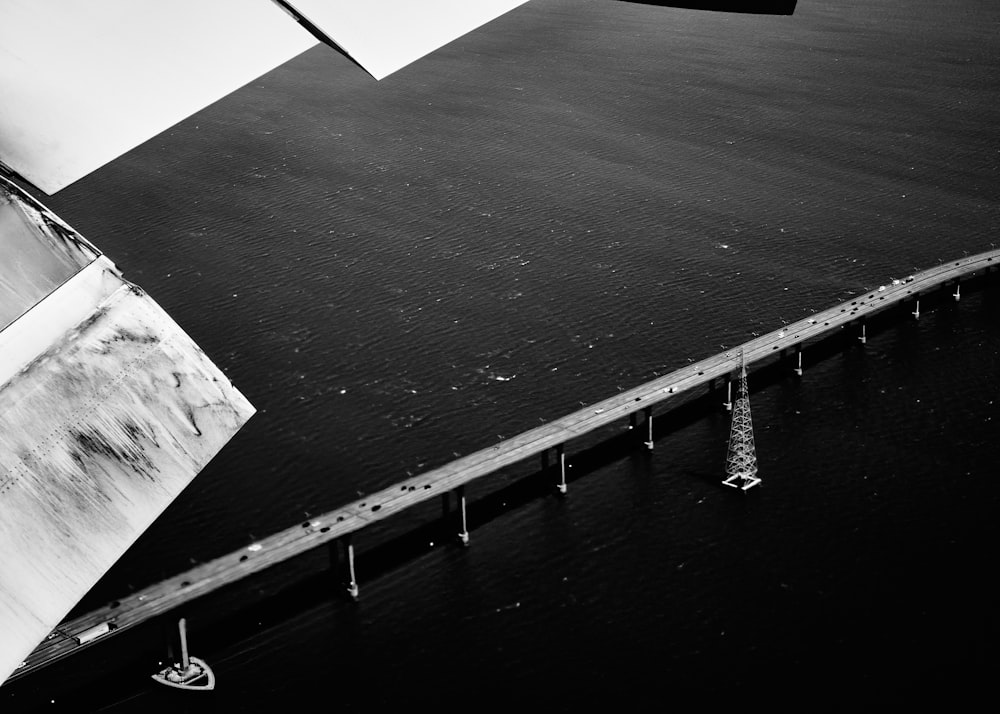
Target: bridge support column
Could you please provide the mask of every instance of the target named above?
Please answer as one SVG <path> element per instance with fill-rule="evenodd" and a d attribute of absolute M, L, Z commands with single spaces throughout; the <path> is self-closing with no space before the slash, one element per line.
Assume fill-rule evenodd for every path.
<path fill-rule="evenodd" d="M 803 375 L 802 356 L 802 348 L 801 344 L 795 346 L 796 356 L 796 366 L 793 371 L 796 375 L 800 377 Z"/>
<path fill-rule="evenodd" d="M 953 295 L 954 299 L 956 302 L 960 300 L 960 282 L 956 279 L 955 292 Z"/>
<path fill-rule="evenodd" d="M 566 467 L 566 461 L 564 444 L 559 444 L 556 448 L 558 475 L 559 480 L 557 486 L 559 493 L 563 494 L 567 494 Z"/>
<path fill-rule="evenodd" d="M 919 319 L 920 315 L 919 308 L 919 296 L 916 300 L 915 304 L 915 308 L 912 314 L 916 318 L 914 319 Z"/>
<path fill-rule="evenodd" d="M 190 658 L 188 648 L 186 624 L 186 619 L 182 617 L 178 622 L 178 630 L 181 655 L 181 668 L 186 671 L 190 666 Z"/>
<path fill-rule="evenodd" d="M 359 596 L 359 588 L 356 577 L 355 568 L 355 554 L 351 534 L 347 534 L 339 539 L 343 554 L 346 585 L 346 589 L 348 594 L 353 600 L 357 600 Z"/>
<path fill-rule="evenodd" d="M 647 430 L 647 439 L 644 443 L 648 450 L 654 450 L 653 428 L 652 407 L 644 407 L 644 413 Z"/>
<path fill-rule="evenodd" d="M 866 323 L 865 318 L 862 317 L 860 320 L 860 331 L 859 340 L 863 345 L 866 344 Z"/>
<path fill-rule="evenodd" d="M 459 539 L 464 546 L 469 546 L 469 534 L 467 524 L 467 515 L 466 506 L 465 485 L 457 486 L 456 492 L 458 503 L 460 529 L 458 535 Z"/>
<path fill-rule="evenodd" d="M 731 411 L 733 406 L 732 395 L 732 380 L 731 376 L 726 376 L 726 400 L 724 404 L 726 411 Z"/>

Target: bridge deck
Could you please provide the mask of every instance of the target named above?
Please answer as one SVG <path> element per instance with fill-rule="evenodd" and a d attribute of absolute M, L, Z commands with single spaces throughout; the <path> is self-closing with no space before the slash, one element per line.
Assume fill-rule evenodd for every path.
<path fill-rule="evenodd" d="M 594 404 L 382 490 L 323 515 L 270 536 L 250 546 L 205 563 L 63 624 L 38 646 L 11 679 L 80 650 L 103 638 L 81 643 L 76 638 L 91 629 L 110 623 L 113 632 L 128 628 L 259 571 L 321 545 L 350 534 L 398 512 L 552 448 L 713 380 L 734 373 L 738 351 L 743 350 L 748 365 L 775 355 L 901 302 L 916 299 L 920 294 L 970 274 L 1000 266 L 1000 249 L 957 260 L 919 273 L 793 323 Z"/>

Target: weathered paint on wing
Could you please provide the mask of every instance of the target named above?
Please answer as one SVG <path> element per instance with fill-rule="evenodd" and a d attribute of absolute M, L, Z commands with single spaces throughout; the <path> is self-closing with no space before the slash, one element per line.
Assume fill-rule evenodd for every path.
<path fill-rule="evenodd" d="M 254 409 L 221 371 L 148 295 L 123 279 L 109 259 L 99 255 L 0 331 L 0 552 L 0 681 L 7 677 L 253 414 Z M 10 207 L 27 205 L 48 218 L 52 215 L 0 178 L 0 194 Z"/>

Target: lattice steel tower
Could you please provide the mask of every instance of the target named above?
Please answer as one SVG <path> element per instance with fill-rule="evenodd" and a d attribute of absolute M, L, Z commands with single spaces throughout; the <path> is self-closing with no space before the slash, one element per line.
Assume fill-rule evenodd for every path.
<path fill-rule="evenodd" d="M 757 477 L 757 465 L 746 375 L 745 357 L 741 350 L 740 355 L 740 372 L 737 396 L 732 412 L 732 421 L 727 453 L 726 474 L 723 484 L 746 491 L 750 488 L 761 483 L 761 479 Z"/>

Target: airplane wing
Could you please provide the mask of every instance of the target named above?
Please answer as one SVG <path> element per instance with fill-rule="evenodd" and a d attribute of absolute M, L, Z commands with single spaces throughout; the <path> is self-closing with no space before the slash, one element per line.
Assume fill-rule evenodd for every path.
<path fill-rule="evenodd" d="M 112 262 L 75 231 L 14 184 L 0 177 L 0 436 L 0 676 L 6 678 L 255 412 L 220 370 L 144 291 L 124 279 Z"/>
<path fill-rule="evenodd" d="M 0 163 L 50 195 L 315 45 L 318 38 L 345 53 L 378 80 L 528 1 L 519 0 L 142 0 L 0 0 Z M 796 0 L 689 0 L 685 1 L 625 0 L 647 4 L 743 12 L 792 14 Z"/>
<path fill-rule="evenodd" d="M 316 35 L 343 50 L 379 79 L 527 0 L 291 0 L 169 0 L 0 0 L 0 163 L 50 195 L 316 44 Z"/>

